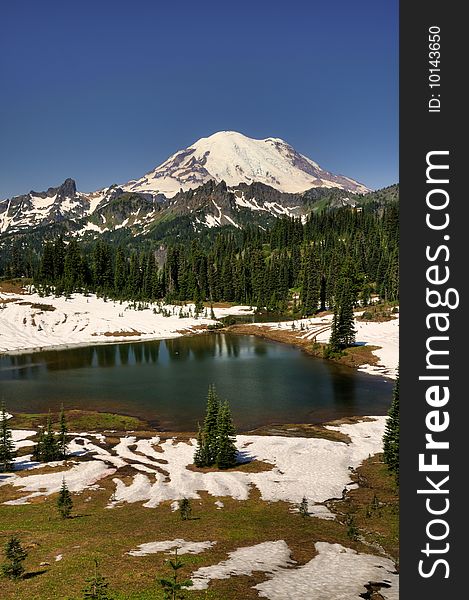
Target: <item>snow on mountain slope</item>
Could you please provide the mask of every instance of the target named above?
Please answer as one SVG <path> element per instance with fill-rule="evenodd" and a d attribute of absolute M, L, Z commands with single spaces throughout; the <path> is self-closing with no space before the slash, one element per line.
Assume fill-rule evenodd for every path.
<path fill-rule="evenodd" d="M 205 138 L 201 138 L 191 146 L 175 153 L 162 164 L 140 179 L 130 181 L 120 187 L 128 191 L 139 192 L 162 193 L 168 197 L 174 196 L 178 191 L 197 187 L 211 179 L 217 182 L 225 181 L 229 187 L 243 183 L 261 182 L 284 192 L 295 193 L 302 192 L 313 187 L 321 187 L 345 189 L 353 193 L 363 193 L 370 191 L 365 186 L 347 177 L 335 175 L 322 169 L 317 163 L 299 153 L 287 143 L 279 138 L 253 139 L 233 131 L 222 131 Z"/>
<path fill-rule="evenodd" d="M 44 192 L 31 191 L 27 194 L 0 201 L 0 234 L 8 231 L 15 232 L 36 227 L 40 225 L 56 223 L 69 219 L 78 219 L 90 214 L 90 202 L 85 194 L 76 191 L 75 181 L 68 179 L 60 187 L 50 188 Z"/>
<path fill-rule="evenodd" d="M 161 218 L 190 218 L 195 230 L 228 225 L 239 227 L 251 222 L 263 227 L 266 219 L 290 216 L 305 218 L 310 211 L 309 203 L 325 190 L 332 194 L 349 195 L 368 192 L 365 186 L 347 177 L 335 175 L 322 169 L 317 163 L 300 154 L 290 145 L 278 138 L 254 139 L 233 131 L 222 131 L 197 141 L 188 148 L 179 151 L 142 178 L 119 186 L 115 184 L 90 193 L 77 192 L 74 179 L 68 179 L 61 185 L 42 192 L 31 191 L 27 194 L 0 201 L 0 235 L 21 233 L 62 223 L 64 227 L 78 235 L 97 234 L 125 227 L 145 234 Z M 347 205 L 354 205 L 348 197 L 337 201 Z"/>

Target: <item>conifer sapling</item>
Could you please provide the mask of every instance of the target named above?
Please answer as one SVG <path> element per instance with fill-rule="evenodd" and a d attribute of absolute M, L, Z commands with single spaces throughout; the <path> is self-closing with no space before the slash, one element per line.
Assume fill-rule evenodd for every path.
<path fill-rule="evenodd" d="M 27 552 L 22 547 L 19 538 L 15 536 L 11 536 L 7 542 L 4 549 L 5 561 L 1 566 L 2 574 L 6 577 L 14 580 L 18 579 L 23 575 L 24 571 L 23 563 L 27 556 Z"/>
<path fill-rule="evenodd" d="M 4 403 L 2 402 L 0 416 L 0 472 L 7 472 L 13 470 L 13 465 L 15 456 L 14 445 L 11 430 L 8 425 L 8 417 Z"/>
<path fill-rule="evenodd" d="M 64 519 L 70 517 L 73 506 L 73 502 L 71 494 L 67 486 L 66 482 L 64 477 L 57 501 L 57 507 L 60 514 Z"/>

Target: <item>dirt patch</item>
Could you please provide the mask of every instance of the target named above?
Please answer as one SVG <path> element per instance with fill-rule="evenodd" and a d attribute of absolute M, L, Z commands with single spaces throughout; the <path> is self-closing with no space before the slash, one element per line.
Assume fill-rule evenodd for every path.
<path fill-rule="evenodd" d="M 18 305 L 25 306 L 31 306 L 32 309 L 35 309 L 46 312 L 51 312 L 56 310 L 56 307 L 53 306 L 49 304 L 38 303 L 34 303 L 26 301 L 19 301 L 21 299 L 16 299 L 18 300 Z"/>
<path fill-rule="evenodd" d="M 192 464 L 187 466 L 186 469 L 195 472 L 205 473 L 218 472 L 242 472 L 255 473 L 269 471 L 273 470 L 275 465 L 262 461 L 254 460 L 252 461 L 238 464 L 231 468 L 221 470 L 216 467 L 207 467 L 199 468 Z"/>
<path fill-rule="evenodd" d="M 18 298 L 3 298 L 5 299 L 1 299 L 0 302 L 1 304 L 14 303 L 18 302 L 22 299 Z"/>
<path fill-rule="evenodd" d="M 149 430 L 149 425 L 144 421 L 136 417 L 109 413 L 101 413 L 96 411 L 74 410 L 66 410 L 65 413 L 69 431 L 88 431 L 86 432 L 113 430 L 119 433 L 125 433 L 129 431 L 134 431 L 145 432 Z M 15 429 L 35 429 L 46 424 L 48 414 L 15 413 L 10 422 L 11 427 Z M 52 412 L 51 415 L 53 429 L 58 429 L 59 425 L 59 412 Z M 150 435 L 154 435 L 154 432 L 149 432 Z"/>
<path fill-rule="evenodd" d="M 31 283 L 31 280 L 27 279 L 14 279 L 10 280 L 0 281 L 0 292 L 9 293 L 25 294 L 25 287 Z"/>
<path fill-rule="evenodd" d="M 190 334 L 196 331 L 206 331 L 208 326 L 204 325 L 196 325 L 188 328 L 185 328 L 180 330 L 176 330 L 176 334 L 177 333 L 181 335 L 185 335 Z"/>
<path fill-rule="evenodd" d="M 249 435 L 257 435 L 291 437 L 322 438 L 327 440 L 347 443 L 351 443 L 349 436 L 340 432 L 327 429 L 324 424 L 284 424 L 286 425 L 264 426 L 249 432 Z M 344 422 L 355 422 L 367 419 L 358 417 L 355 421 L 346 419 L 340 420 Z M 336 425 L 344 424 L 338 421 L 335 421 L 327 424 Z"/>
<path fill-rule="evenodd" d="M 92 336 L 116 337 L 126 337 L 141 336 L 142 334 L 143 333 L 132 329 L 131 331 L 117 331 L 111 332 L 97 333 L 93 333 Z"/>

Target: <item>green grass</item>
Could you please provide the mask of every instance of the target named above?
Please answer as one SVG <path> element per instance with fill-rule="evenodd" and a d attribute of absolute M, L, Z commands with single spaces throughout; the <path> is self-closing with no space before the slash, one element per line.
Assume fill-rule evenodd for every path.
<path fill-rule="evenodd" d="M 292 552 L 292 558 L 302 565 L 315 556 L 314 541 L 336 542 L 363 552 L 379 553 L 377 543 L 390 555 L 397 558 L 398 515 L 396 490 L 393 481 L 380 461 L 372 456 L 358 471 L 359 488 L 350 492 L 345 501 L 332 503 L 339 519 L 334 521 L 303 517 L 292 512 L 289 504 L 282 502 L 271 503 L 260 500 L 258 492 L 252 491 L 248 502 L 223 497 L 224 509 L 217 510 L 212 497 L 203 492 L 201 500 L 192 500 L 193 520 L 182 521 L 177 512 L 172 512 L 168 501 L 153 509 L 145 508 L 139 503 L 125 505 L 111 509 L 105 508 L 113 488 L 111 479 L 101 482 L 102 489 L 74 495 L 74 518 L 62 520 L 56 510 L 56 496 L 40 498 L 33 504 L 21 506 L 0 505 L 0 544 L 4 544 L 10 535 L 17 534 L 29 553 L 26 563 L 28 578 L 17 582 L 2 580 L 2 600 L 79 600 L 86 577 L 92 573 L 95 557 L 99 562 L 99 569 L 109 582 L 117 600 L 147 600 L 163 598 L 156 583 L 156 577 L 168 573 L 165 559 L 169 557 L 161 553 L 143 557 L 131 557 L 125 553 L 145 542 L 179 538 L 195 541 L 213 540 L 218 542 L 213 548 L 199 555 L 181 555 L 184 562 L 183 576 L 187 577 L 199 566 L 211 565 L 227 558 L 227 553 L 241 546 L 250 546 L 264 541 L 285 540 Z M 252 576 L 242 576 L 212 582 L 208 593 L 191 591 L 186 595 L 188 599 L 208 598 L 212 600 L 250 600 L 258 597 L 252 586 L 267 578 L 262 574 L 256 573 Z M 346 519 L 352 513 L 360 533 L 373 547 L 348 538 Z M 0 488 L 0 503 L 14 497 L 10 488 L 6 486 Z M 64 554 L 61 562 L 54 561 L 57 554 Z M 379 498 L 379 504 L 373 508 L 375 495 Z M 51 563 L 42 568 L 40 562 Z"/>
<path fill-rule="evenodd" d="M 103 412 L 78 410 L 67 410 L 65 413 L 69 431 L 102 431 L 106 430 L 127 431 L 131 431 L 144 430 L 149 428 L 148 424 L 141 420 L 135 417 Z M 16 413 L 9 423 L 12 428 L 21 429 L 34 429 L 46 423 L 47 418 L 46 414 Z M 51 416 L 53 423 L 53 428 L 58 428 L 59 424 L 59 413 L 53 412 Z"/>

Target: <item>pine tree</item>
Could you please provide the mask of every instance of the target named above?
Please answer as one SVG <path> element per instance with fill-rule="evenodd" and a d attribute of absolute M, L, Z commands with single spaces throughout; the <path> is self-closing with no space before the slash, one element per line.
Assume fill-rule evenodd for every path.
<path fill-rule="evenodd" d="M 387 465 L 390 472 L 395 474 L 396 479 L 398 482 L 399 474 L 399 389 L 399 376 L 398 374 L 393 392 L 393 397 L 386 424 L 385 432 L 383 438 L 384 461 Z"/>
<path fill-rule="evenodd" d="M 161 577 L 157 579 L 164 592 L 164 600 L 180 600 L 185 598 L 184 589 L 193 585 L 192 579 L 179 580 L 179 570 L 183 568 L 185 563 L 182 562 L 178 557 L 178 552 L 176 547 L 174 558 L 167 561 L 172 570 L 172 575 L 168 577 Z"/>
<path fill-rule="evenodd" d="M 40 426 L 38 433 L 38 438 L 33 450 L 32 456 L 35 461 L 41 462 L 43 459 L 43 453 L 45 434 L 44 426 Z"/>
<path fill-rule="evenodd" d="M 12 536 L 5 545 L 4 552 L 6 561 L 1 565 L 2 574 L 6 577 L 13 580 L 18 579 L 23 575 L 24 571 L 23 563 L 27 556 L 27 552 L 22 547 L 20 541 L 17 536 Z"/>
<path fill-rule="evenodd" d="M 67 426 L 65 413 L 63 405 L 62 405 L 59 419 L 60 427 L 58 439 L 58 448 L 62 459 L 66 459 L 68 450 L 67 437 L 68 430 Z"/>
<path fill-rule="evenodd" d="M 357 526 L 353 515 L 349 515 L 346 521 L 346 523 L 348 526 L 347 531 L 347 535 L 351 540 L 356 541 L 359 539 L 359 530 Z"/>
<path fill-rule="evenodd" d="M 179 503 L 179 510 L 180 516 L 182 520 L 189 520 L 191 519 L 192 509 L 191 504 L 189 499 L 184 497 Z"/>
<path fill-rule="evenodd" d="M 0 472 L 7 472 L 13 470 L 13 465 L 15 456 L 14 445 L 11 430 L 8 425 L 8 417 L 4 403 L 2 401 L 0 416 Z"/>
<path fill-rule="evenodd" d="M 348 347 L 352 346 L 355 342 L 355 336 L 356 332 L 354 328 L 353 302 L 349 290 L 346 288 L 342 289 L 334 307 L 334 311 L 329 342 L 329 350 L 332 352 L 339 352 Z"/>
<path fill-rule="evenodd" d="M 212 384 L 208 389 L 206 416 L 204 421 L 203 432 L 206 456 L 206 466 L 210 466 L 216 463 L 218 451 L 218 426 L 217 422 L 220 403 L 214 384 Z"/>
<path fill-rule="evenodd" d="M 355 342 L 355 336 L 356 332 L 354 328 L 353 300 L 349 289 L 345 289 L 342 294 L 339 313 L 339 320 L 338 333 L 341 346 L 345 348 L 352 346 Z"/>
<path fill-rule="evenodd" d="M 70 517 L 73 506 L 73 502 L 71 494 L 66 484 L 65 478 L 64 477 L 57 501 L 57 507 L 61 517 L 65 519 Z"/>
<path fill-rule="evenodd" d="M 199 423 L 198 429 L 197 444 L 197 448 L 194 455 L 194 465 L 197 467 L 206 467 L 208 459 L 207 458 L 206 445 L 203 431 Z"/>
<path fill-rule="evenodd" d="M 52 429 L 52 420 L 49 412 L 46 428 L 44 434 L 44 438 L 42 444 L 42 452 L 40 456 L 40 460 L 44 462 L 49 462 L 59 460 L 61 459 L 61 454 L 58 443 L 55 433 Z"/>
<path fill-rule="evenodd" d="M 304 495 L 298 507 L 299 512 L 303 518 L 309 517 L 310 516 L 309 511 L 309 507 L 307 498 Z"/>
<path fill-rule="evenodd" d="M 333 353 L 341 352 L 341 347 L 338 330 L 339 316 L 339 311 L 337 305 L 334 308 L 331 328 L 331 332 L 329 340 L 328 348 L 328 352 Z"/>
<path fill-rule="evenodd" d="M 217 423 L 217 451 L 216 464 L 219 469 L 225 469 L 233 467 L 236 463 L 237 451 L 234 441 L 235 431 L 229 406 L 227 402 L 221 404 L 219 409 Z"/>
<path fill-rule="evenodd" d="M 113 599 L 108 590 L 109 585 L 105 578 L 98 572 L 98 562 L 95 558 L 95 565 L 94 574 L 86 580 L 86 584 L 87 584 L 83 590 L 83 600 L 113 600 Z"/>

